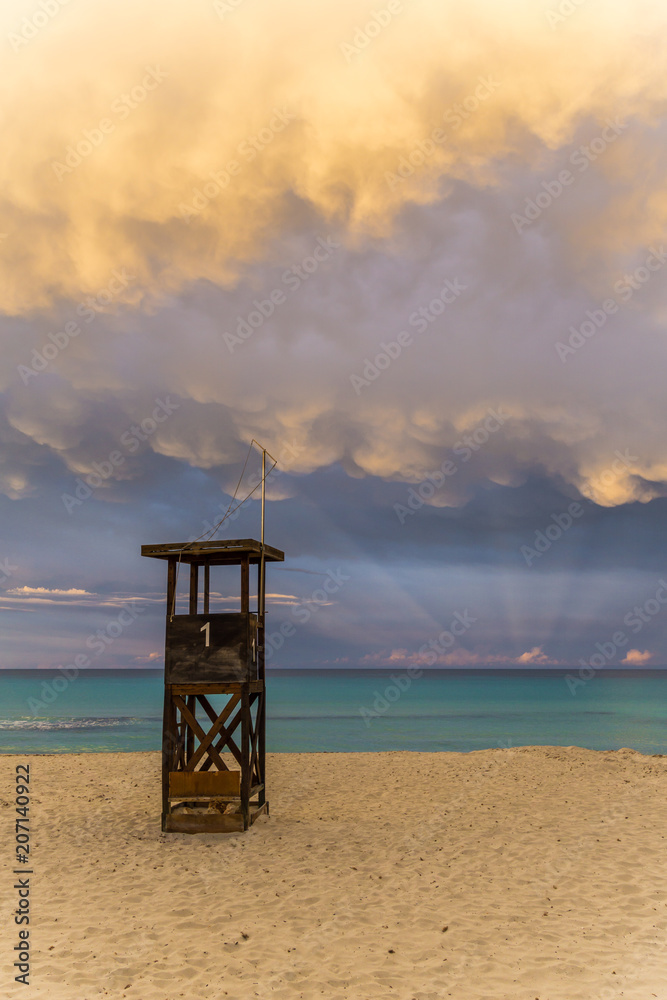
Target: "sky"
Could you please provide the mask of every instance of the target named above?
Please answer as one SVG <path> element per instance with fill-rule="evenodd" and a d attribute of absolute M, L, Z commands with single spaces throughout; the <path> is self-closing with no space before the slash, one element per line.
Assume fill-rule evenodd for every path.
<path fill-rule="evenodd" d="M 198 0 L 187 5 L 173 0 L 7 0 L 0 11 L 2 142 L 0 146 L 0 392 L 0 668 L 69 666 L 160 667 L 163 661 L 165 566 L 140 556 L 141 543 L 187 541 L 211 530 L 228 508 L 248 454 L 238 500 L 258 485 L 260 443 L 279 461 L 267 483 L 266 541 L 286 552 L 285 563 L 268 569 L 268 662 L 271 667 L 665 667 L 667 480 L 666 394 L 667 146 L 664 3 L 639 0 L 387 0 Z M 257 490 L 215 537 L 258 537 Z M 238 608 L 236 575 L 212 575 L 217 610 Z"/>

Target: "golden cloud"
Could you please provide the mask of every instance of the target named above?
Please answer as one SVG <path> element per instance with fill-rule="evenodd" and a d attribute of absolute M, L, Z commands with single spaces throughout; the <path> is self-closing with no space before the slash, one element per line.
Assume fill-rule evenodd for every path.
<path fill-rule="evenodd" d="M 654 654 L 647 650 L 643 651 L 643 652 L 637 649 L 630 649 L 620 663 L 631 666 L 641 666 L 647 663 L 652 659 Z"/>
<path fill-rule="evenodd" d="M 538 170 L 547 152 L 568 143 L 581 123 L 640 120 L 654 124 L 667 87 L 662 47 L 667 11 L 662 4 L 588 1 L 562 25 L 554 25 L 533 0 L 475 0 L 465 5 L 391 0 L 381 16 L 355 0 L 254 2 L 231 5 L 171 5 L 156 1 L 100 0 L 92 5 L 71 5 L 38 31 L 27 30 L 24 21 L 7 9 L 2 18 L 14 51 L 6 61 L 0 85 L 5 117 L 0 162 L 0 229 L 8 234 L 0 249 L 6 273 L 0 304 L 7 313 L 25 314 L 62 300 L 101 296 L 101 306 L 146 304 L 202 278 L 230 287 L 247 264 L 270 256 L 297 219 L 319 219 L 340 232 L 348 245 L 391 233 L 393 219 L 405 204 L 434 202 L 458 179 L 480 187 L 501 185 L 508 164 Z M 623 197 L 601 226 L 572 229 L 579 249 L 648 244 L 663 232 L 667 207 L 661 182 L 643 192 L 635 183 L 636 146 L 619 141 L 599 163 L 600 170 L 623 187 Z M 108 301 L 115 271 L 123 268 L 133 278 Z"/>

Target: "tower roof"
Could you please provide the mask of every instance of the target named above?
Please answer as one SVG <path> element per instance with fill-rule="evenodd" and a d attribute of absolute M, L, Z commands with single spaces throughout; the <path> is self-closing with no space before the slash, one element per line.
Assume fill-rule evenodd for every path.
<path fill-rule="evenodd" d="M 150 544 L 141 546 L 141 556 L 163 559 L 179 559 L 183 563 L 193 563 L 214 565 L 227 564 L 239 564 L 248 557 L 251 564 L 259 563 L 262 552 L 262 543 L 255 539 L 221 539 L 212 541 L 198 541 L 178 543 Z M 263 549 L 265 562 L 284 562 L 284 552 L 265 543 Z"/>

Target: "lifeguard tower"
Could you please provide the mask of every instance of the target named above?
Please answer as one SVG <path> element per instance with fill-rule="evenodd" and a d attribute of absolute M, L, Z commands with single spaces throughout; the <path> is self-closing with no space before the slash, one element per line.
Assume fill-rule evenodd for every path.
<path fill-rule="evenodd" d="M 268 815 L 265 778 L 265 739 L 266 717 L 264 636 L 265 626 L 265 563 L 284 561 L 284 552 L 264 543 L 266 464 L 267 454 L 276 466 L 276 460 L 253 438 L 248 455 L 255 444 L 262 452 L 261 500 L 261 539 L 200 540 L 184 543 L 142 545 L 141 555 L 167 561 L 167 602 L 162 760 L 162 830 L 169 832 L 226 832 L 246 830 L 264 812 Z M 240 566 L 240 611 L 232 612 L 211 610 L 211 568 Z M 189 590 L 188 613 L 177 614 L 177 585 L 181 565 L 189 565 Z M 250 611 L 250 566 L 257 568 L 257 609 Z M 230 508 L 235 500 L 247 463 L 247 457 Z"/>
<path fill-rule="evenodd" d="M 264 655 L 265 563 L 284 561 L 284 552 L 253 539 L 239 539 L 141 546 L 141 555 L 167 561 L 167 604 L 162 771 L 162 831 L 197 833 L 246 830 L 268 807 L 265 782 L 265 662 Z M 240 565 L 240 612 L 212 611 L 210 597 L 211 567 Z M 176 614 L 177 571 L 182 564 L 189 565 L 189 613 Z M 257 610 L 250 611 L 250 566 L 257 566 Z M 227 696 L 224 705 L 216 710 L 209 699 L 217 695 Z"/>
<path fill-rule="evenodd" d="M 261 539 L 213 540 L 141 546 L 141 555 L 167 561 L 167 604 L 162 769 L 162 830 L 169 832 L 226 832 L 246 830 L 264 811 L 268 816 L 265 779 L 265 730 L 266 716 L 264 638 L 265 622 L 265 563 L 284 561 L 284 552 L 264 544 L 266 457 L 276 460 L 253 439 L 248 453 L 256 444 L 262 452 Z M 210 567 L 240 565 L 240 612 L 210 612 Z M 178 573 L 182 563 L 190 566 L 188 614 L 176 614 Z M 250 611 L 250 566 L 257 566 L 257 609 Z M 214 708 L 208 696 L 226 696 L 223 707 Z M 200 614 L 201 568 L 203 572 L 202 610 Z"/>

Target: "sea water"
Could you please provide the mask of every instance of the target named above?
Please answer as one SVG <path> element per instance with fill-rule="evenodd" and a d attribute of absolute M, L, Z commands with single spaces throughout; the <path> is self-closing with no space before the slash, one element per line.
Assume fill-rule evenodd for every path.
<path fill-rule="evenodd" d="M 644 753 L 667 753 L 667 670 L 602 670 L 584 682 L 574 670 L 424 670 L 420 677 L 399 668 L 392 670 L 278 670 L 267 673 L 267 750 L 281 752 L 410 750 L 415 751 L 462 751 L 528 745 L 573 745 L 599 750 L 631 747 Z M 164 676 L 159 670 L 84 670 L 69 681 L 60 671 L 17 670 L 0 672 L 0 752 L 17 754 L 160 750 Z"/>

